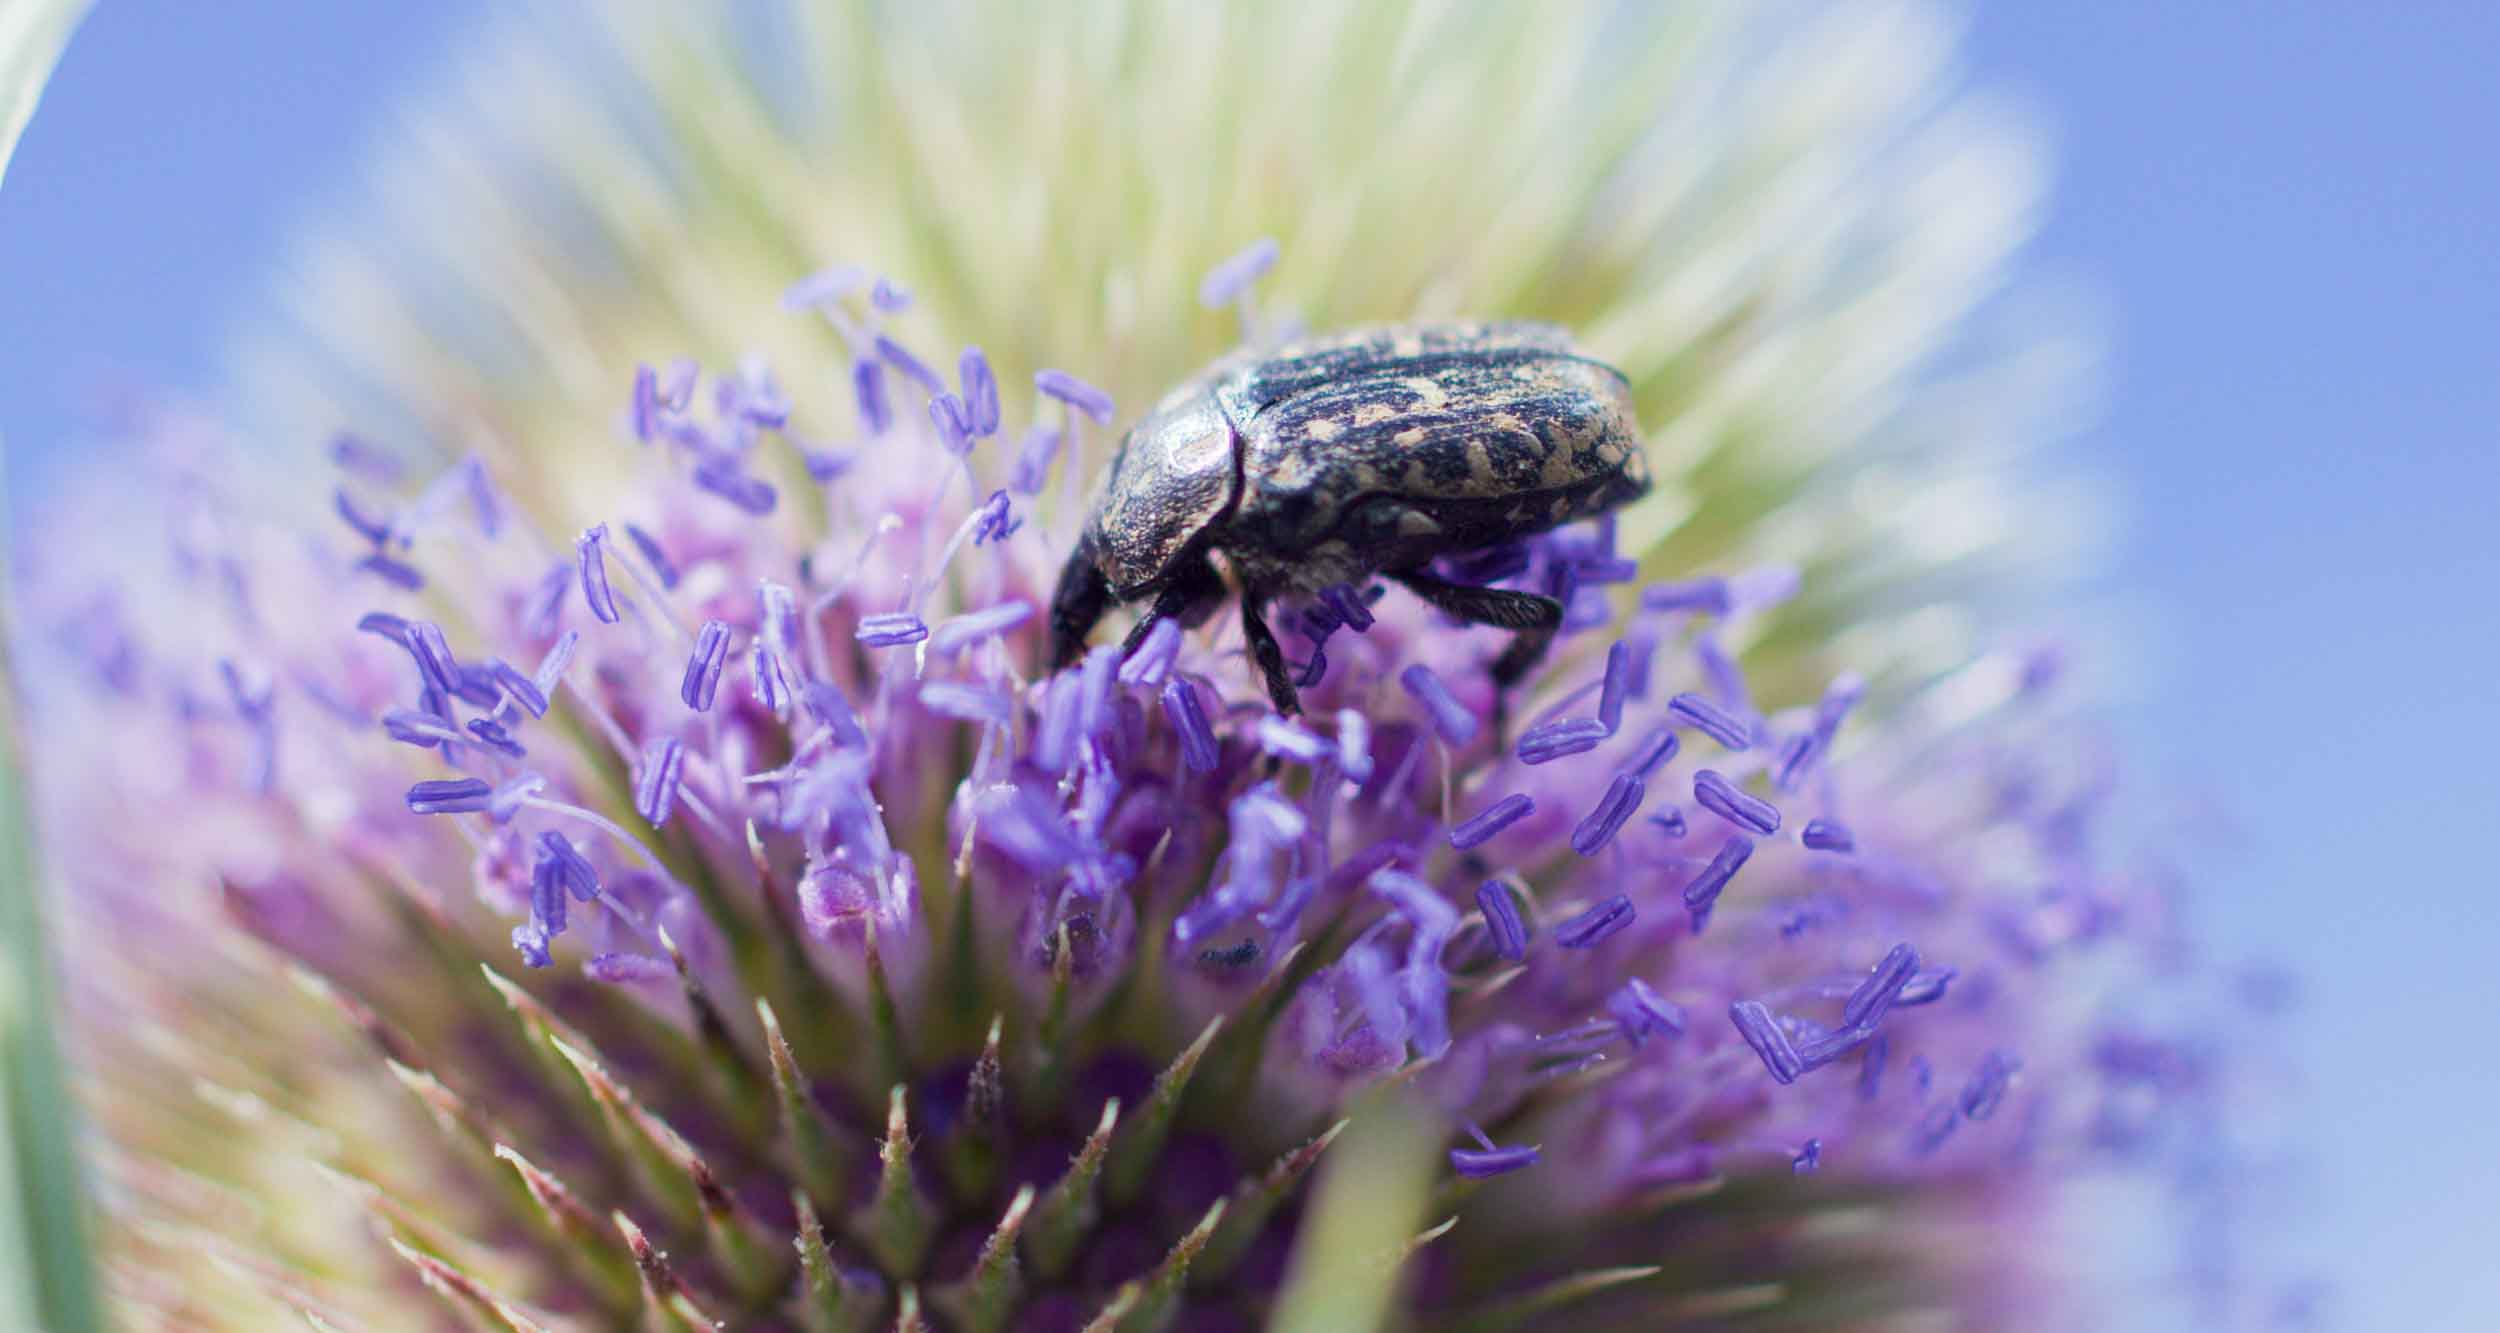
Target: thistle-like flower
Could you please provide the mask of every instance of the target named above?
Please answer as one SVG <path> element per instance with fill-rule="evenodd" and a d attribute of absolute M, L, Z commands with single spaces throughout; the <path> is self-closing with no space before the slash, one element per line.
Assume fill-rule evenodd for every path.
<path fill-rule="evenodd" d="M 150 421 L 146 486 L 96 476 L 73 518 L 171 544 L 173 575 L 82 583 L 65 540 L 31 542 L 43 828 L 68 908 L 81 1064 L 104 1135 L 115 1300 L 140 1320 L 254 1328 L 289 1310 L 321 1326 L 1105 1329 L 1853 1326 L 1922 1313 L 1977 1328 L 2055 1323 L 2036 1230 L 2077 1163 L 2155 1136 L 2200 1085 L 2199 1054 L 2096 1008 L 2174 952 L 2161 885 L 2114 870 L 2095 844 L 2106 769 L 2045 706 L 2054 659 L 1992 656 L 1913 693 L 1924 638 L 1887 632 L 1885 615 L 1991 536 L 1871 559 L 1905 522 L 1869 449 L 1998 252 L 1965 236 L 1931 249 L 1917 189 L 1861 196 L 1822 169 L 1858 161 L 1849 116 L 1906 117 L 1916 93 L 1815 50 L 1758 65 L 1711 26 L 1494 8 L 1508 37 L 1365 8 L 1315 30 L 1246 9 L 1227 44 L 1160 12 L 948 40 L 867 6 L 806 50 L 839 110 L 796 117 L 725 43 L 656 18 L 626 41 L 670 151 L 628 164 L 597 131 L 538 148 L 566 222 L 441 236 L 407 300 L 322 308 L 338 383 L 373 433 L 332 437 L 326 478 L 272 476 L 187 418 Z M 1165 625 L 1048 675 L 1040 613 L 1115 423 L 1225 338 L 1444 307 L 1567 318 L 1632 374 L 1659 494 L 1626 514 L 1445 563 L 1448 580 L 1547 591 L 1568 606 L 1554 655 L 1500 701 L 1485 673 L 1499 640 L 1364 584 L 1283 609 L 1306 714 L 1273 713 L 1234 635 Z M 1406 129 L 1399 153 L 1323 151 L 1307 106 Z M 1732 135 L 1695 78 L 1721 66 L 1761 104 Z M 1274 179 L 1253 187 L 1187 166 L 1190 145 L 1222 142 Z M 476 445 L 448 464 L 370 441 L 419 434 Z M 1065 155 L 1012 170 L 972 165 L 1012 144 Z M 1068 201 L 1128 188 L 1157 204 L 1095 214 Z M 561 98 L 504 123 L 531 129 L 588 114 Z M 1285 241 L 1203 265 L 1266 220 Z M 500 76 L 504 95 L 546 100 L 561 81 Z M 798 254 L 898 261 L 810 272 Z"/>

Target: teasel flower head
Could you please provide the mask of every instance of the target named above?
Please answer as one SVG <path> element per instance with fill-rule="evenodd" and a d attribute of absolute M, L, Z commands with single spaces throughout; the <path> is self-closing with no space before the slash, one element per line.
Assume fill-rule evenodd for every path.
<path fill-rule="evenodd" d="M 1984 657 L 1921 690 L 1886 610 L 1953 583 L 1921 557 L 1853 578 L 1894 517 L 1829 494 L 1872 446 L 1995 254 L 1969 237 L 1929 255 L 1913 189 L 1867 198 L 1811 168 L 1859 162 L 1853 115 L 1904 128 L 1927 77 L 1851 18 L 1764 58 L 1723 21 L 1478 14 L 1516 39 L 1392 10 L 1283 6 L 1334 64 L 1293 65 L 1276 10 L 1240 10 L 1216 58 L 1173 13 L 941 32 L 870 5 L 790 45 L 829 106 L 753 75 L 773 44 L 649 20 L 578 35 L 644 85 L 497 75 L 562 141 L 518 145 L 550 195 L 474 226 L 313 323 L 339 335 L 288 389 L 355 416 L 315 473 L 275 469 L 197 415 L 142 412 L 129 464 L 84 475 L 24 545 L 39 822 L 64 908 L 77 1059 L 98 1124 L 114 1301 L 137 1322 L 256 1328 L 289 1311 L 317 1326 L 1107 1329 L 1857 1326 L 1892 1317 L 2053 1327 L 2060 1291 L 2044 1218 L 2087 1164 L 2151 1158 L 2205 1102 L 2212 1051 L 2111 1016 L 2180 958 L 2166 881 L 2130 874 L 2098 845 L 2108 768 L 2053 707 L 2054 657 Z M 1485 672 L 1499 642 L 1374 583 L 1285 607 L 1306 713 L 1274 713 L 1230 632 L 1168 626 L 1047 673 L 1040 612 L 1112 433 L 1202 349 L 1442 306 L 1572 320 L 1634 376 L 1663 499 L 1447 566 L 1447 578 L 1558 594 L 1569 616 L 1547 665 L 1498 701 Z M 1296 110 L 1312 100 L 1417 129 L 1357 179 Z M 1186 189 L 1186 143 L 1227 142 L 1272 179 L 1232 200 Z M 1507 177 L 1475 226 L 1417 208 L 1437 163 Z M 1083 210 L 1124 182 L 1204 220 Z M 1266 222 L 1283 238 L 1224 257 L 1190 239 Z M 1808 425 L 1785 395 L 1810 382 L 1857 415 Z M 630 139 L 596 120 L 620 86 L 643 90 Z M 143 574 L 91 568 L 100 530 Z M 1871 646 L 1868 672 L 1827 668 L 1836 644 Z M 337 298 L 359 269 L 343 247 L 321 290 Z M 1246 102 L 1252 75 L 1311 80 Z M 1075 155 L 1006 169 L 1017 145 Z M 1775 230 L 1838 248 L 1774 253 Z"/>

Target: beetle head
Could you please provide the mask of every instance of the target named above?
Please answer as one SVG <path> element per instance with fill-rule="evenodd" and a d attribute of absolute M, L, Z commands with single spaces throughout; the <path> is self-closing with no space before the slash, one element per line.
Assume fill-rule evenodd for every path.
<path fill-rule="evenodd" d="M 1212 394 L 1195 385 L 1169 396 L 1123 438 L 1084 535 L 1098 566 L 1118 600 L 1132 600 L 1155 588 L 1234 503 L 1240 484 L 1238 435 Z"/>

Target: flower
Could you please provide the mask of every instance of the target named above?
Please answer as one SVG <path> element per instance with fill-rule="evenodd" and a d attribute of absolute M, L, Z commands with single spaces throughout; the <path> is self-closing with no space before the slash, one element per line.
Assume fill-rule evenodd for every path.
<path fill-rule="evenodd" d="M 1087 20 L 980 28 L 961 49 L 870 8 L 812 51 L 838 109 L 769 116 L 750 52 L 664 16 L 615 32 L 671 151 L 637 166 L 555 76 L 499 75 L 509 133 L 571 128 L 521 155 L 545 230 L 486 190 L 475 226 L 347 233 L 308 292 L 324 359 L 276 356 L 256 423 L 310 399 L 366 433 L 331 437 L 322 480 L 274 473 L 192 416 L 147 419 L 141 461 L 84 478 L 55 521 L 172 550 L 171 573 L 83 578 L 94 544 L 32 534 L 40 821 L 62 887 L 81 1067 L 98 1089 L 117 1301 L 136 1318 L 256 1328 L 287 1310 L 335 1326 L 404 1324 L 425 1295 L 492 1327 L 622 1323 L 982 1328 L 1497 1327 L 1678 1327 L 1754 1312 L 1827 1327 L 1905 1313 L 2044 1325 L 2058 1296 L 2035 1229 L 2079 1161 L 2146 1152 L 2206 1095 L 2201 1048 L 2106 1016 L 2169 949 L 2166 884 L 2113 869 L 2094 836 L 2108 784 L 2051 707 L 2052 660 L 1993 656 L 1913 690 L 1936 648 L 1887 614 L 2006 551 L 1985 523 L 1940 546 L 1900 539 L 1937 516 L 1891 490 L 1934 464 L 1959 505 L 1993 488 L 1956 442 L 1880 448 L 2020 211 L 1986 190 L 1945 254 L 1891 210 L 1926 196 L 1827 191 L 1819 162 L 1859 160 L 1834 126 L 1907 117 L 1926 81 L 1831 63 L 1929 33 L 1835 18 L 1786 62 L 1753 63 L 1721 18 L 1686 28 L 1631 10 L 1619 31 L 1525 9 L 1478 14 L 1508 31 L 1289 5 L 1211 46 L 1192 18 L 1141 15 L 1131 64 Z M 1503 701 L 1486 678 L 1499 639 L 1367 583 L 1280 610 L 1307 714 L 1275 715 L 1228 631 L 1167 627 L 1044 674 L 1041 608 L 1114 423 L 1228 338 L 1452 307 L 1563 316 L 1635 376 L 1660 497 L 1616 517 L 1449 562 L 1446 578 L 1552 592 L 1570 607 L 1556 654 Z M 1278 179 L 1195 223 L 1073 226 L 1079 180 L 1185 181 L 1194 119 L 1240 105 L 1213 78 L 1311 77 L 1239 150 Z M 1409 155 L 1332 155 L 1305 106 L 1392 126 Z M 404 302 L 341 299 L 385 237 Z M 1948 182 L 1993 144 L 1916 122 Z M 1698 71 L 1717 69 L 1761 102 L 1728 130 Z M 1070 155 L 1009 172 L 970 160 L 1034 142 Z M 1288 60 L 1329 16 L 1341 71 Z M 1504 82 L 1522 42 L 1574 77 Z M 440 460 L 375 439 L 475 442 Z M 1422 42 L 1410 83 L 1366 76 Z M 920 258 L 891 276 L 819 259 Z"/>

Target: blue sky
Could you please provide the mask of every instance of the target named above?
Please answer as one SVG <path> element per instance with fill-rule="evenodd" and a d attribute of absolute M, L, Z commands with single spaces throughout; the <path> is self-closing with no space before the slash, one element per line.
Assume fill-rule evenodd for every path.
<path fill-rule="evenodd" d="M 2088 6 L 1997 3 L 1971 12 L 1974 76 L 2021 93 L 2059 145 L 2058 193 L 2037 257 L 2098 284 L 2116 314 L 2112 392 L 2083 448 L 2129 493 L 2133 516 L 2106 583 L 2150 615 L 2148 682 L 2117 717 L 2138 742 L 2145 794 L 2227 792 L 2242 845 L 2207 869 L 2206 924 L 2306 973 L 2307 1002 L 2289 1032 L 2307 1076 L 2292 1114 L 2307 1153 L 2285 1251 L 2327 1258 L 2341 1327 L 2478 1330 L 2500 1326 L 2500 1269 L 2482 1251 L 2500 1181 L 2500 1065 L 2477 1034 L 2500 1014 L 2500 884 L 2475 846 L 2500 820 L 2495 663 L 2500 663 L 2500 388 L 2500 104 L 2487 66 L 2500 45 L 2500 6 L 2433 2 L 2402 7 L 2116 1 Z M 404 91 L 485 6 L 103 0 L 73 44 L 0 199 L 0 420 L 18 463 L 75 434 L 84 387 L 108 376 L 205 384 L 226 325 L 285 241 L 284 223 L 338 184 Z"/>

